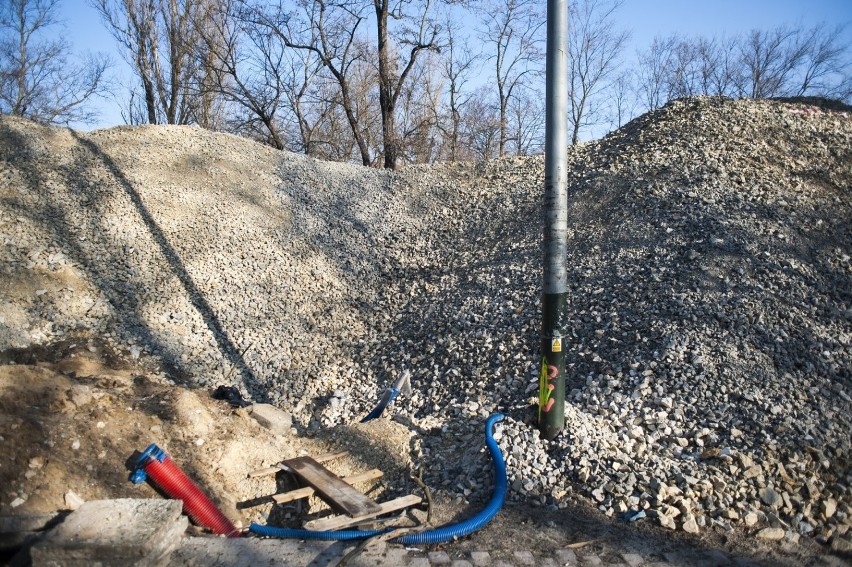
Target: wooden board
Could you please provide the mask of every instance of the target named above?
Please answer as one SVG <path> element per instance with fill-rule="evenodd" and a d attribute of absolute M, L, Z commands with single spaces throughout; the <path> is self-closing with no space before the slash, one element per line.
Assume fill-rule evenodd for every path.
<path fill-rule="evenodd" d="M 276 503 L 280 504 L 308 497 L 314 494 L 314 489 L 310 486 L 298 489 L 273 495 L 272 498 Z M 377 468 L 341 479 L 348 484 L 353 485 L 358 483 L 376 479 L 383 476 L 383 472 Z"/>
<path fill-rule="evenodd" d="M 286 465 L 282 462 L 270 467 L 268 467 L 254 471 L 248 474 L 248 478 L 252 478 L 271 475 L 285 469 Z M 321 463 L 336 459 L 344 456 L 348 454 L 348 451 L 339 451 L 337 452 L 326 453 L 313 458 L 316 462 Z"/>
<path fill-rule="evenodd" d="M 310 457 L 299 457 L 284 461 L 283 464 L 306 483 L 314 489 L 316 493 L 336 511 L 353 517 L 380 513 L 381 507 L 370 498 L 356 490 L 340 478 L 326 469 L 314 459 Z"/>
<path fill-rule="evenodd" d="M 418 496 L 414 495 L 409 495 L 379 504 L 380 510 L 355 517 L 341 516 L 333 516 L 312 521 L 305 523 L 305 528 L 310 530 L 319 531 L 335 530 L 347 527 L 362 521 L 377 517 L 387 513 L 406 508 L 420 503 L 422 499 Z"/>

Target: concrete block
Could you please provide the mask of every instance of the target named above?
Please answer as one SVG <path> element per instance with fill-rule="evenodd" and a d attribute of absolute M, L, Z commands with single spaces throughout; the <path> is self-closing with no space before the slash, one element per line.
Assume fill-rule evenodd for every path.
<path fill-rule="evenodd" d="M 30 554 L 34 566 L 65 566 L 72 567 L 96 564 L 102 567 L 143 567 L 161 564 L 178 545 L 188 524 L 187 518 L 181 514 L 182 502 L 175 500 L 150 499 L 146 500 L 120 499 L 90 501 L 85 503 L 32 547 Z"/>
<path fill-rule="evenodd" d="M 43 535 L 43 530 L 60 521 L 63 516 L 62 514 L 52 514 L 50 515 L 8 515 L 0 516 L 0 554 L 24 548 L 30 545 Z"/>
<path fill-rule="evenodd" d="M 277 408 L 269 404 L 255 404 L 251 406 L 251 416 L 262 426 L 268 429 L 278 435 L 285 436 L 290 435 L 292 426 L 292 415 Z"/>
<path fill-rule="evenodd" d="M 233 538 L 211 537 L 187 537 L 182 540 L 179 547 L 169 558 L 169 566 L 180 567 L 193 566 L 216 567 L 256 567 L 326 565 L 335 565 L 354 546 L 349 542 L 331 542 L 308 540 L 304 541 L 285 539 Z M 358 562 L 354 561 L 349 564 L 358 567 Z"/>
<path fill-rule="evenodd" d="M 39 515 L 6 515 L 0 516 L 0 534 L 12 534 L 22 532 L 30 532 L 43 530 L 47 525 L 59 516 L 56 514 L 41 514 Z"/>

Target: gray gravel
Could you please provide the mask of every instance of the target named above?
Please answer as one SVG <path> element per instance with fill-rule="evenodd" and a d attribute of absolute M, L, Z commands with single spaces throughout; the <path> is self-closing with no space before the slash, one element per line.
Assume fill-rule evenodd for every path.
<path fill-rule="evenodd" d="M 838 111 L 803 112 L 793 104 L 702 98 L 677 101 L 634 121 L 600 142 L 574 147 L 569 153 L 571 198 L 569 391 L 565 433 L 551 444 L 538 439 L 533 424 L 537 391 L 542 158 L 514 158 L 479 164 L 420 166 L 389 173 L 280 153 L 231 136 L 178 127 L 117 128 L 86 135 L 0 118 L 0 252 L 10 285 L 0 299 L 0 350 L 59 340 L 80 333 L 105 333 L 131 356 L 159 360 L 169 377 L 206 388 L 229 382 L 257 401 L 271 402 L 291 412 L 304 432 L 352 421 L 366 412 L 403 368 L 411 369 L 414 394 L 398 400 L 393 410 L 422 440 L 413 448 L 431 486 L 477 502 L 488 498 L 492 480 L 482 446 L 483 418 L 497 409 L 509 415 L 498 433 L 509 467 L 512 499 L 536 506 L 564 507 L 570 495 L 580 495 L 609 515 L 644 513 L 645 521 L 690 532 L 744 528 L 765 539 L 811 537 L 842 551 L 852 538 L 850 427 L 852 412 L 852 116 Z"/>

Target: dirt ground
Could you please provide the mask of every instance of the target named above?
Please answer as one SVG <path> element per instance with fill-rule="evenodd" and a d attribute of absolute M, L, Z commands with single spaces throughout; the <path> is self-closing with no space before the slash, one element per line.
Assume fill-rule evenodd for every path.
<path fill-rule="evenodd" d="M 293 526 L 328 510 L 315 498 L 305 505 L 272 506 L 269 495 L 295 487 L 285 474 L 250 478 L 248 473 L 301 454 L 316 455 L 345 448 L 350 454 L 327 465 L 341 476 L 370 468 L 382 468 L 386 477 L 361 488 L 378 499 L 402 493 L 423 493 L 410 478 L 410 454 L 417 449 L 417 439 L 407 427 L 391 419 L 338 427 L 310 435 L 294 428 L 289 436 L 276 436 L 258 424 L 245 408 L 235 408 L 203 391 L 177 386 L 158 368 L 144 359 L 134 360 L 94 337 L 80 337 L 42 348 L 0 354 L 0 438 L 6 457 L 0 461 L 0 485 L 7 494 L 0 515 L 43 515 L 72 509 L 82 501 L 118 497 L 160 498 L 149 484 L 135 485 L 129 481 L 128 460 L 151 443 L 157 443 L 242 528 L 253 521 Z M 546 554 L 557 548 L 576 546 L 605 558 L 612 553 L 637 553 L 652 559 L 674 554 L 687 560 L 711 548 L 773 564 L 799 565 L 808 563 L 822 552 L 816 543 L 764 545 L 736 530 L 726 534 L 708 531 L 696 536 L 665 531 L 646 523 L 629 524 L 608 518 L 583 502 L 575 501 L 562 511 L 506 506 L 488 527 L 459 541 L 437 546 L 451 554 L 483 549 L 500 558 L 520 549 Z M 434 491 L 431 525 L 455 522 L 478 511 L 489 494 L 469 503 Z M 423 521 L 425 512 L 408 516 Z"/>

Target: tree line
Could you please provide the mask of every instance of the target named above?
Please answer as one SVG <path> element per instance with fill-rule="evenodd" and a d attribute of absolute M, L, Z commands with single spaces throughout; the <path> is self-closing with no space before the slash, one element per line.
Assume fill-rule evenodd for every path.
<path fill-rule="evenodd" d="M 412 163 L 481 159 L 543 151 L 545 3 L 540 0 L 220 0 L 90 0 L 135 75 L 121 113 L 128 124 L 190 124 L 245 136 L 276 147 L 320 158 L 390 168 Z M 569 130 L 574 144 L 590 131 L 618 127 L 638 113 L 664 105 L 669 99 L 701 94 L 740 97 L 824 96 L 848 101 L 852 95 L 852 56 L 843 25 L 785 26 L 722 37 L 659 37 L 635 54 L 635 65 L 625 66 L 629 33 L 615 25 L 621 0 L 577 0 L 569 3 Z M 58 32 L 59 0 L 3 0 L 0 16 L 0 112 L 52 123 L 93 121 L 92 100 L 117 89 L 108 81 L 110 61 L 103 55 L 74 61 L 71 48 Z"/>

